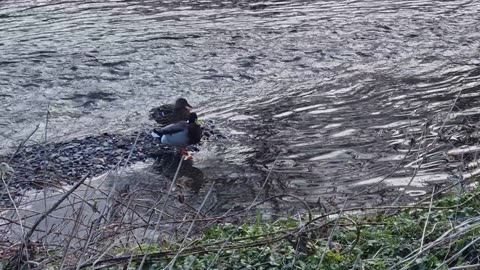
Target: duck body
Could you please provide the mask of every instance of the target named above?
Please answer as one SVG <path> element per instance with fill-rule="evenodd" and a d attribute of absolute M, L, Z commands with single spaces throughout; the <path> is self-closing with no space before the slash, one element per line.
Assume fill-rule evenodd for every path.
<path fill-rule="evenodd" d="M 152 119 L 162 126 L 164 126 L 188 120 L 190 115 L 190 110 L 192 107 L 184 98 L 180 98 L 176 100 L 175 104 L 168 104 L 157 107 L 150 110 L 150 118 Z"/>
<path fill-rule="evenodd" d="M 198 121 L 197 115 L 194 113 L 190 113 L 189 116 L 188 121 L 180 121 L 176 123 L 168 125 L 162 128 L 158 129 L 154 129 L 153 133 L 159 138 L 162 144 L 170 145 L 177 147 L 186 147 L 189 145 L 198 143 L 202 137 L 202 128 Z"/>
<path fill-rule="evenodd" d="M 166 127 L 153 131 L 160 136 L 160 140 L 162 144 L 164 144 L 179 147 L 185 147 L 189 145 L 188 130 L 188 124 L 185 120 L 177 123 L 168 125 Z"/>

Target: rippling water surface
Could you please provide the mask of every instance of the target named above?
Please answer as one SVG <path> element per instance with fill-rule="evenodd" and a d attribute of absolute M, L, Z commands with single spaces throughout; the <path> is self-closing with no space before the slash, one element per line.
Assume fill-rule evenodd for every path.
<path fill-rule="evenodd" d="M 453 146 L 439 143 L 435 138 L 440 127 L 467 120 L 477 124 L 480 111 L 480 6 L 474 1 L 373 1 L 114 1 L 7 1 L 0 2 L 0 138 L 5 149 L 15 146 L 40 123 L 44 123 L 47 107 L 50 112 L 47 137 L 53 141 L 104 131 L 123 132 L 150 126 L 146 113 L 153 106 L 173 101 L 178 96 L 186 96 L 204 119 L 212 119 L 227 136 L 226 140 L 206 143 L 196 157 L 197 165 L 210 180 L 217 179 L 216 197 L 226 209 L 235 203 L 251 201 L 272 168 L 265 188 L 267 196 L 289 192 L 313 204 L 323 201 L 337 202 L 365 185 L 377 182 L 399 168 L 374 191 L 358 196 L 356 203 L 382 203 L 407 185 L 407 195 L 421 194 L 426 182 L 445 182 L 451 174 L 445 168 L 446 159 L 440 152 Z M 419 155 L 427 146 L 435 148 L 427 162 L 417 172 Z"/>

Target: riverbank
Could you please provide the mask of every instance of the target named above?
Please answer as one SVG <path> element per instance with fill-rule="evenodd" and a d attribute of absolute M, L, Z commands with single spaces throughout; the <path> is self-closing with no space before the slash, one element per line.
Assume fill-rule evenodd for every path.
<path fill-rule="evenodd" d="M 364 206 L 336 211 L 334 205 L 327 214 L 322 201 L 313 212 L 310 204 L 300 197 L 289 194 L 267 195 L 253 198 L 249 207 L 232 207 L 223 214 L 208 213 L 217 203 L 208 195 L 215 194 L 215 179 L 203 188 L 201 196 L 195 195 L 204 183 L 202 172 L 185 163 L 186 168 L 176 173 L 177 164 L 172 164 L 170 172 L 157 172 L 147 169 L 117 174 L 115 169 L 170 153 L 172 149 L 161 146 L 145 131 L 125 135 L 103 134 L 67 142 L 22 146 L 10 161 L 14 170 L 9 191 L 15 197 L 15 190 L 58 184 L 73 184 L 62 187 L 57 194 L 37 193 L 35 207 L 24 201 L 15 208 L 9 205 L 2 208 L 8 212 L 2 216 L 3 240 L 1 246 L 2 257 L 11 258 L 2 264 L 30 263 L 39 267 L 76 266 L 88 268 L 95 262 L 95 267 L 137 267 L 145 257 L 145 266 L 162 267 L 175 260 L 175 269 L 204 269 L 210 265 L 215 269 L 269 269 L 403 269 L 394 265 L 403 259 L 406 269 L 444 269 L 442 262 L 449 267 L 466 262 L 476 264 L 476 255 L 464 254 L 463 248 L 468 251 L 476 245 L 471 235 L 478 232 L 477 221 L 478 191 L 463 193 L 467 184 L 474 183 L 477 170 L 462 173 L 461 178 L 433 187 L 437 191 L 431 204 L 429 198 L 410 201 L 411 206 L 371 206 L 366 213 Z M 460 155 L 463 164 L 473 164 L 476 159 L 478 137 L 472 136 L 457 137 L 457 144 L 466 146 L 445 151 L 445 155 L 453 157 Z M 262 205 L 277 202 L 285 198 L 304 206 L 302 210 L 276 218 L 263 216 Z M 84 176 L 90 173 L 98 178 L 86 180 Z M 452 245 L 445 254 L 443 249 L 446 242 Z M 21 181 L 20 177 L 30 177 L 38 180 Z M 79 174 L 67 175 L 73 167 Z M 472 134 L 459 125 L 460 131 Z M 186 188 L 193 184 L 197 188 Z M 69 243 L 66 247 L 58 243 Z"/>
<path fill-rule="evenodd" d="M 201 236 L 189 238 L 190 246 L 177 241 L 149 246 L 145 269 L 162 269 L 172 263 L 174 269 L 345 269 L 463 269 L 469 265 L 478 265 L 480 258 L 478 239 L 480 228 L 480 217 L 477 209 L 480 205 L 480 190 L 477 189 L 460 195 L 451 195 L 418 205 L 376 209 L 379 213 L 361 217 L 349 215 L 350 211 L 330 213 L 310 219 L 296 217 L 263 224 L 258 218 L 257 223 L 247 223 L 243 225 L 218 225 L 206 230 Z M 116 256 L 96 262 L 97 266 L 129 265 L 133 268 L 138 266 L 145 253 L 138 247 L 117 249 L 120 254 L 130 253 L 130 256 Z"/>
<path fill-rule="evenodd" d="M 7 177 L 11 194 L 22 194 L 24 189 L 34 188 L 39 189 L 49 186 L 57 187 L 66 184 L 74 184 L 87 174 L 91 177 L 102 174 L 114 169 L 127 166 L 150 159 L 155 159 L 163 155 L 175 155 L 176 149 L 162 144 L 150 135 L 151 130 L 143 130 L 124 134 L 118 133 L 106 133 L 79 138 L 67 141 L 55 142 L 49 142 L 44 144 L 31 141 L 23 145 L 19 145 L 16 151 L 6 155 L 0 156 L 0 163 L 5 162 L 14 172 L 11 176 Z M 205 122 L 205 140 L 224 138 L 220 131 L 216 130 L 212 122 Z M 0 193 L 0 205 L 8 204 L 8 198 L 5 192 Z M 198 147 L 192 146 L 187 149 L 194 152 L 198 151 Z"/>
<path fill-rule="evenodd" d="M 231 225 L 221 225 L 208 230 L 196 241 L 194 246 L 180 252 L 176 246 L 172 245 L 173 252 L 166 252 L 164 247 L 151 254 L 153 268 L 160 268 L 173 261 L 177 269 L 187 266 L 192 269 L 205 269 L 209 266 L 215 269 L 380 269 L 463 269 L 467 266 L 480 264 L 479 244 L 480 217 L 477 209 L 480 205 L 479 189 L 457 196 L 449 196 L 422 204 L 389 209 L 379 208 L 377 214 L 361 217 L 350 215 L 349 211 L 332 213 L 339 216 L 323 215 L 310 220 L 289 219 L 266 224 L 252 223 L 238 227 Z M 161 254 L 168 257 L 156 263 L 154 258 L 159 258 Z M 178 257 L 176 263 L 174 255 Z"/>
<path fill-rule="evenodd" d="M 41 247 L 32 243 L 31 258 L 39 268 L 48 267 L 56 268 L 61 264 L 79 269 L 128 269 L 138 269 L 141 263 L 144 269 L 163 269 L 169 265 L 176 269 L 351 269 L 469 269 L 480 263 L 480 256 L 478 243 L 480 230 L 480 218 L 478 210 L 480 203 L 480 190 L 476 188 L 454 195 L 444 194 L 458 189 L 457 185 L 448 190 L 440 190 L 423 202 L 408 206 L 372 208 L 360 215 L 359 209 L 342 209 L 311 217 L 305 213 L 274 221 L 262 221 L 262 216 L 258 214 L 252 218 L 246 218 L 246 212 L 235 213 L 245 218 L 243 222 L 236 224 L 223 224 L 219 222 L 201 231 L 196 230 L 207 220 L 197 216 L 191 220 L 184 220 L 185 225 L 192 224 L 181 229 L 182 224 L 178 224 L 179 232 L 175 237 L 161 237 L 156 241 L 149 244 L 134 244 L 130 242 L 116 241 L 114 245 L 106 246 L 99 242 L 93 249 L 86 253 L 73 251 L 67 259 L 64 255 L 63 247 Z M 13 263 L 19 249 L 2 250 L 2 257 L 11 259 L 2 260 L 3 266 Z M 476 178 L 474 184 L 479 183 Z"/>

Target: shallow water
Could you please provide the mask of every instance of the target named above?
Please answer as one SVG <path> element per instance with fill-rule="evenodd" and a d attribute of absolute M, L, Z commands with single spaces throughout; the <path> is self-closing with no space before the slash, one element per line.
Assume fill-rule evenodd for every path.
<path fill-rule="evenodd" d="M 7 1 L 0 2 L 0 140 L 5 152 L 15 146 L 40 123 L 40 130 L 32 138 L 43 141 L 47 108 L 49 112 L 47 141 L 63 140 L 102 131 L 125 132 L 151 126 L 146 114 L 152 106 L 172 101 L 179 96 L 186 97 L 204 119 L 213 119 L 226 136 L 226 140 L 205 143 L 195 158 L 196 165 L 206 176 L 206 182 L 215 182 L 220 209 L 251 202 L 272 169 L 264 196 L 286 193 L 297 195 L 313 205 L 326 200 L 335 204 L 368 184 L 378 181 L 389 174 L 409 154 L 394 175 L 376 189 L 353 200 L 353 205 L 382 204 L 398 194 L 398 190 L 408 185 L 412 176 L 419 176 L 408 188 L 408 194 L 422 194 L 425 182 L 446 182 L 455 166 L 442 153 L 456 147 L 435 139 L 438 131 L 466 121 L 476 125 L 480 111 L 480 22 L 478 18 L 480 7 L 475 1 L 281 1 Z M 428 145 L 430 155 L 417 174 L 415 161 Z M 265 206 L 281 214 L 288 208 L 288 203 Z M 409 153 L 411 138 L 417 142 Z"/>

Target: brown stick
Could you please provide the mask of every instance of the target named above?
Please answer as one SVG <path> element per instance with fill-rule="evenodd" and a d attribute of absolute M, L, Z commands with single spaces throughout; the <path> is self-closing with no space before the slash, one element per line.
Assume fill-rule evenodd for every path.
<path fill-rule="evenodd" d="M 25 140 L 21 142 L 14 153 L 12 154 L 7 163 L 10 163 L 18 152 L 19 152 L 25 143 L 30 140 L 30 139 L 38 129 L 39 128 L 39 124 L 37 124 L 37 126 L 35 128 Z"/>
<path fill-rule="evenodd" d="M 24 239 L 29 240 L 30 238 L 33 234 L 36 228 L 41 222 L 44 219 L 56 209 L 65 199 L 79 187 L 80 187 L 87 178 L 89 174 L 88 172 L 82 179 L 78 182 L 68 191 L 47 211 L 33 224 L 31 228 Z"/>

